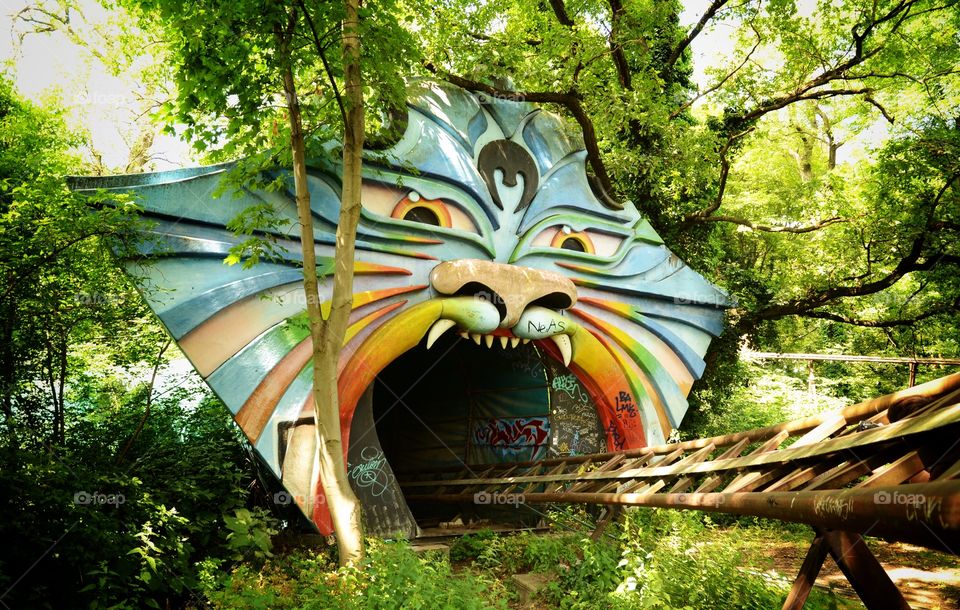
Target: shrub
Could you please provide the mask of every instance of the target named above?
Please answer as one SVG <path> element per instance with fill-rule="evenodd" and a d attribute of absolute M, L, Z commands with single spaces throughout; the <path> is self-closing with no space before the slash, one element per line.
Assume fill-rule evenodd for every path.
<path fill-rule="evenodd" d="M 507 608 L 508 595 L 502 585 L 488 576 L 454 572 L 446 558 L 418 557 L 406 542 L 388 543 L 369 541 L 365 561 L 358 567 L 336 568 L 330 556 L 324 552 L 314 555 L 301 551 L 270 559 L 259 570 L 246 563 L 237 566 L 227 576 L 218 578 L 212 575 L 201 579 L 207 599 L 213 607 L 234 609 L 255 608 L 295 608 L 314 609 L 337 608 L 347 610 L 435 609 L 448 608 L 475 610 L 494 608 Z"/>

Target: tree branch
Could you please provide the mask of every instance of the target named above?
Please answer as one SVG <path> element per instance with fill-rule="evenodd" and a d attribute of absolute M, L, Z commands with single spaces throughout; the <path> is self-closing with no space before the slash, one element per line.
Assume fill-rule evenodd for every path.
<path fill-rule="evenodd" d="M 834 97 L 870 94 L 874 91 L 870 88 L 848 89 L 827 89 L 809 92 L 810 87 L 806 87 L 802 92 L 795 91 L 790 94 L 771 100 L 749 112 L 735 118 L 738 124 L 748 123 L 768 113 L 800 101 L 823 99 Z"/>
<path fill-rule="evenodd" d="M 872 105 L 879 110 L 884 118 L 891 124 L 895 123 L 894 117 L 891 116 L 884 107 L 871 96 L 868 95 L 864 97 L 864 100 Z"/>
<path fill-rule="evenodd" d="M 722 78 L 719 82 L 702 92 L 698 92 L 698 94 L 683 104 L 668 117 L 673 120 L 698 100 L 707 95 L 717 90 L 722 86 L 748 63 L 762 41 L 761 37 L 751 22 L 751 27 L 757 36 L 757 41 L 738 66 Z"/>
<path fill-rule="evenodd" d="M 694 218 L 692 222 L 725 222 L 747 227 L 751 230 L 755 231 L 775 233 L 786 233 L 799 234 L 812 232 L 835 224 L 850 222 L 850 219 L 839 217 L 834 217 L 821 220 L 809 225 L 798 226 L 784 225 L 778 226 L 770 225 L 756 224 L 749 220 L 731 216 L 719 215 L 712 215 L 700 218 Z"/>
<path fill-rule="evenodd" d="M 713 202 L 706 208 L 687 214 L 680 225 L 681 230 L 688 228 L 697 222 L 701 222 L 706 218 L 710 216 L 720 208 L 724 194 L 730 168 L 730 163 L 727 155 L 734 142 L 738 139 L 752 132 L 754 128 L 750 128 L 739 133 L 730 135 L 720 151 L 719 156 L 721 168 L 718 184 L 718 192 Z"/>
<path fill-rule="evenodd" d="M 667 66 L 673 66 L 685 50 L 699 34 L 705 26 L 726 3 L 729 0 L 714 0 L 711 4 L 696 25 L 690 31 L 685 38 L 678 43 L 666 60 Z"/>
<path fill-rule="evenodd" d="M 871 94 L 872 90 L 868 88 L 856 89 L 843 89 L 816 91 L 811 91 L 836 80 L 846 80 L 850 78 L 848 71 L 852 68 L 861 64 L 881 51 L 886 46 L 882 43 L 869 51 L 865 50 L 865 43 L 879 26 L 890 21 L 895 21 L 889 33 L 895 33 L 910 15 L 910 10 L 918 0 L 903 0 L 882 16 L 871 20 L 866 23 L 854 25 L 851 29 L 851 47 L 853 54 L 848 59 L 825 71 L 798 86 L 791 92 L 775 98 L 736 118 L 736 122 L 742 124 L 748 122 L 793 103 L 807 99 L 819 99 L 841 95 Z"/>
<path fill-rule="evenodd" d="M 563 0 L 550 0 L 550 4 L 553 11 L 558 20 L 563 26 L 570 27 L 574 27 L 574 22 L 567 13 Z"/>
<path fill-rule="evenodd" d="M 334 78 L 331 67 L 326 57 L 323 46 L 312 19 L 303 0 L 297 0 L 311 33 L 315 48 L 321 60 L 326 75 L 330 83 L 344 123 L 345 124 L 347 120 L 347 114 L 343 100 Z"/>
<path fill-rule="evenodd" d="M 750 317 L 754 320 L 769 320 L 791 315 L 802 315 L 839 298 L 864 296 L 877 293 L 892 286 L 909 273 L 913 271 L 928 271 L 941 264 L 951 264 L 960 265 L 960 257 L 943 253 L 925 257 L 923 253 L 926 240 L 935 223 L 934 216 L 943 196 L 960 176 L 959 171 L 948 178 L 933 200 L 923 228 L 913 241 L 908 251 L 891 271 L 884 276 L 872 282 L 843 286 L 837 286 L 818 291 L 809 291 L 806 295 L 781 304 L 772 304 L 753 313 Z"/>
<path fill-rule="evenodd" d="M 863 320 L 829 312 L 811 311 L 799 314 L 802 317 L 823 319 L 850 325 L 869 328 L 889 328 L 912 325 L 929 318 L 946 313 L 960 311 L 960 297 L 952 303 L 943 304 L 914 317 L 885 320 Z"/>
<path fill-rule="evenodd" d="M 622 87 L 627 90 L 632 90 L 632 75 L 624 53 L 622 44 L 618 41 L 619 23 L 624 11 L 621 0 L 609 0 L 609 5 L 611 9 L 611 29 L 609 37 L 609 43 L 612 59 L 617 72 L 619 81 Z"/>
<path fill-rule="evenodd" d="M 149 382 L 147 386 L 147 393 L 145 401 L 145 409 L 142 417 L 133 433 L 124 446 L 115 458 L 114 464 L 120 464 L 134 443 L 141 433 L 150 415 L 155 384 L 159 369 L 163 361 L 163 355 L 172 343 L 172 338 L 168 337 L 166 341 L 161 347 L 154 364 Z"/>

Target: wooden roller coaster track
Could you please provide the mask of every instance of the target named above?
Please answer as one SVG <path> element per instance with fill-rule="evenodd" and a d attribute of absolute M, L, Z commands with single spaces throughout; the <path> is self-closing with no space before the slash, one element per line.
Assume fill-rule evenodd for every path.
<path fill-rule="evenodd" d="M 807 524 L 814 528 L 815 538 L 784 607 L 801 609 L 828 553 L 835 560 L 868 609 L 910 607 L 862 540 L 863 535 L 920 545 L 956 555 L 960 549 L 960 373 L 905 390 L 846 407 L 840 411 L 724 436 L 699 439 L 621 452 L 563 457 L 535 462 L 488 464 L 408 474 L 400 480 L 408 501 L 495 503 L 504 496 L 523 503 L 574 503 L 686 509 L 763 517 Z"/>

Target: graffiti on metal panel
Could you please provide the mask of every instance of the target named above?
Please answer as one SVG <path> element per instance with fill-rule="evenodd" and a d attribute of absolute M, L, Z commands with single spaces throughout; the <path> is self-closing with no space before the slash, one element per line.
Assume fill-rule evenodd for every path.
<path fill-rule="evenodd" d="M 551 382 L 551 388 L 556 391 L 563 392 L 573 399 L 583 402 L 588 403 L 590 399 L 583 390 L 575 375 L 571 374 L 554 376 Z"/>
<path fill-rule="evenodd" d="M 472 442 L 476 445 L 487 445 L 506 450 L 523 450 L 547 444 L 549 436 L 549 423 L 547 417 L 535 417 L 533 418 L 512 418 L 490 419 L 479 422 L 475 425 L 472 436 Z"/>
<path fill-rule="evenodd" d="M 380 449 L 369 445 L 361 450 L 361 462 L 349 469 L 349 476 L 357 488 L 364 489 L 369 489 L 370 494 L 375 497 L 381 496 L 390 488 L 394 481 L 394 477 L 388 469 L 386 459 Z"/>

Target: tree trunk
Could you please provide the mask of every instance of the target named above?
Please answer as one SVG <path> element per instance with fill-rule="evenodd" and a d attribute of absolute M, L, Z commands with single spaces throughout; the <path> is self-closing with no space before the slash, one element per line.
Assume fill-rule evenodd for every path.
<path fill-rule="evenodd" d="M 16 369 L 17 363 L 14 352 L 14 332 L 16 327 L 17 315 L 16 297 L 12 294 L 6 302 L 4 319 L 0 331 L 0 400 L 5 419 L 5 423 L 12 436 L 13 424 L 13 396 L 16 383 Z M 8 285 L 13 284 L 10 280 Z"/>
<path fill-rule="evenodd" d="M 305 147 L 300 109 L 292 70 L 288 63 L 284 70 L 284 86 L 288 101 L 295 189 L 302 244 L 304 284 L 313 350 L 312 364 L 319 473 L 337 540 L 341 565 L 356 563 L 363 557 L 363 540 L 360 504 L 349 484 L 340 424 L 337 378 L 337 364 L 352 305 L 354 243 L 359 215 L 359 175 L 363 133 L 362 96 L 359 104 L 352 103 L 345 118 L 344 145 L 344 170 L 342 204 L 336 242 L 334 286 L 329 320 L 323 320 L 319 297 L 310 198 L 307 182 Z M 347 68 L 347 100 L 354 101 L 354 94 L 361 94 L 359 87 L 359 42 L 357 36 L 357 13 L 355 0 L 347 0 L 347 14 L 344 24 L 344 55 Z"/>
<path fill-rule="evenodd" d="M 342 444 L 339 414 L 339 398 L 336 385 L 338 356 L 343 343 L 353 305 L 353 290 L 355 242 L 361 207 L 361 176 L 364 135 L 364 109 L 360 68 L 359 0 L 345 0 L 345 16 L 343 24 L 344 106 L 343 174 L 342 179 L 341 206 L 336 236 L 335 269 L 330 315 L 324 326 L 322 364 L 320 368 L 334 381 L 327 389 L 327 402 L 334 407 L 329 413 L 333 415 L 324 426 L 317 425 L 321 458 L 321 475 L 325 473 L 323 455 L 329 451 L 331 463 L 344 470 L 343 482 L 336 491 L 338 503 L 330 502 L 329 506 L 338 538 L 341 565 L 358 562 L 364 556 L 361 507 L 347 480 L 344 463 L 346 451 Z M 332 497 L 328 490 L 328 500 Z"/>

